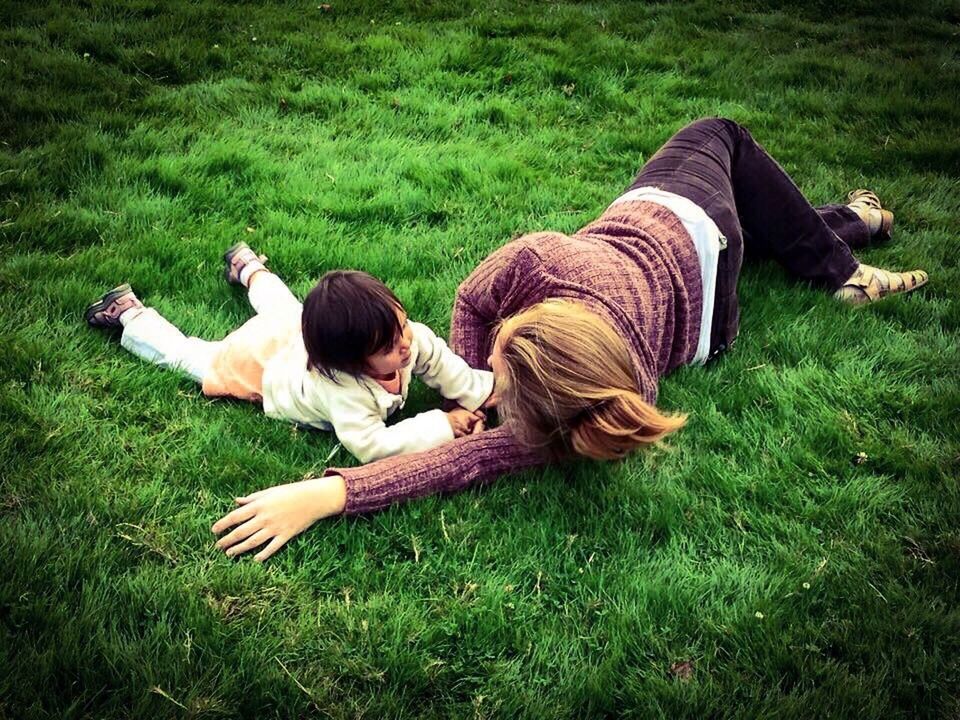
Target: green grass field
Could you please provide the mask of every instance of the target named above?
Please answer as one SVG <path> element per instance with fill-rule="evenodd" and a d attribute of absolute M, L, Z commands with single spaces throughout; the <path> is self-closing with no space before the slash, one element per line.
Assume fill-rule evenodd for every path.
<path fill-rule="evenodd" d="M 952 2 L 875 5 L 814 2 L 787 10 L 772 2 L 683 4 L 442 2 L 260 4 L 92 0 L 76 3 L 3 2 L 0 15 L 0 718 L 284 717 L 633 718 L 960 718 L 960 269 L 960 8 Z M 510 238 L 539 228 L 573 232 L 600 213 L 662 142 L 685 123 L 707 114 L 744 122 L 816 203 L 837 201 L 853 187 L 873 187 L 898 216 L 894 242 L 861 255 L 869 264 L 930 271 L 930 285 L 911 295 L 855 310 L 789 281 L 775 265 L 749 266 L 741 279 L 742 330 L 735 349 L 706 369 L 685 368 L 663 381 L 660 404 L 691 413 L 690 425 L 665 448 L 617 465 L 585 463 L 510 477 L 454 496 L 427 498 L 366 517 L 324 521 L 263 566 L 216 551 L 209 528 L 238 495 L 322 470 L 335 439 L 267 419 L 249 404 L 206 400 L 191 382 L 142 363 L 82 321 L 85 304 L 122 280 L 189 333 L 217 339 L 250 315 L 243 293 L 224 284 L 220 256 L 228 244 L 247 239 L 301 295 L 327 269 L 356 266 L 378 275 L 397 291 L 413 316 L 446 335 L 454 289 L 482 257 Z M 415 413 L 439 401 L 421 387 L 406 410 Z"/>

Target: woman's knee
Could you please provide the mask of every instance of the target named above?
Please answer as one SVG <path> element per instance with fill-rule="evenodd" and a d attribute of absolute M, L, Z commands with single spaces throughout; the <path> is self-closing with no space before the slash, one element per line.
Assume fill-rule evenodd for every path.
<path fill-rule="evenodd" d="M 684 127 L 674 135 L 674 139 L 681 139 L 698 144 L 708 142 L 711 138 L 722 137 L 727 138 L 730 147 L 735 147 L 739 140 L 748 134 L 745 128 L 732 119 L 721 117 L 708 117 L 696 120 Z"/>
<path fill-rule="evenodd" d="M 743 126 L 736 121 L 732 119 L 724 117 L 709 117 L 699 119 L 689 124 L 687 127 L 692 129 L 694 128 L 703 132 L 709 132 L 714 133 L 724 131 L 733 134 L 739 134 L 749 132 Z"/>

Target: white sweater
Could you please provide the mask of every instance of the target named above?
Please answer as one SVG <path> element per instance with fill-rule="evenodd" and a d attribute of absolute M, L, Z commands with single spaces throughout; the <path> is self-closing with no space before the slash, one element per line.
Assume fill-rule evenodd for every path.
<path fill-rule="evenodd" d="M 307 367 L 307 354 L 300 334 L 266 365 L 263 377 L 263 408 L 267 415 L 335 432 L 341 444 L 363 463 L 399 454 L 427 450 L 455 439 L 444 410 L 437 409 L 424 412 L 388 427 L 384 422 L 392 413 L 404 406 L 412 375 L 418 376 L 429 386 L 469 410 L 478 409 L 493 391 L 493 376 L 491 372 L 472 369 L 426 326 L 420 323 L 410 322 L 413 335 L 410 363 L 400 371 L 401 390 L 399 395 L 391 394 L 373 379 L 366 376 L 355 377 L 346 373 L 336 373 L 334 381 Z"/>

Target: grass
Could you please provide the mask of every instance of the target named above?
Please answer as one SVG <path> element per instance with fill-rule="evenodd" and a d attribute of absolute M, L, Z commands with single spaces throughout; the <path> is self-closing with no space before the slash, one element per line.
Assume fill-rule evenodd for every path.
<path fill-rule="evenodd" d="M 270 717 L 957 717 L 960 712 L 960 380 L 957 219 L 960 214 L 958 11 L 953 3 L 808 3 L 785 10 L 768 1 L 677 4 L 442 2 L 230 4 L 134 1 L 0 4 L 0 570 L 0 716 L 13 718 Z M 245 299 L 222 282 L 219 255 L 239 237 L 250 241 L 300 294 L 326 269 L 357 266 L 384 278 L 417 318 L 444 333 L 455 288 L 481 258 L 509 238 L 538 228 L 572 232 L 596 216 L 672 131 L 703 115 L 726 115 L 746 124 L 817 203 L 834 201 L 852 187 L 872 186 L 898 215 L 894 243 L 862 253 L 870 264 L 929 270 L 931 284 L 908 297 L 860 310 L 845 309 L 768 265 L 747 267 L 741 285 L 743 328 L 735 349 L 706 369 L 681 369 L 662 384 L 661 405 L 691 412 L 691 424 L 665 449 L 616 465 L 578 464 L 505 478 L 489 487 L 408 503 L 371 516 L 322 522 L 263 566 L 216 552 L 208 528 L 237 495 L 321 470 L 335 441 L 267 419 L 247 404 L 207 401 L 190 382 L 137 361 L 81 321 L 84 304 L 122 280 L 189 333 L 218 338 L 249 316 Z M 438 401 L 417 390 L 410 413 Z"/>

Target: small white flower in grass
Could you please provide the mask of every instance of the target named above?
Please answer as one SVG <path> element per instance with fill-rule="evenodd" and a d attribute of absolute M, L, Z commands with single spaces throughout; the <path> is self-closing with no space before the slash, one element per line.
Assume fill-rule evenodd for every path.
<path fill-rule="evenodd" d="M 758 611 L 755 613 L 755 617 L 759 620 L 760 620 L 764 619 L 764 615 L 762 612 Z"/>
<path fill-rule="evenodd" d="M 256 42 L 258 37 L 254 36 L 252 37 L 252 41 Z"/>
<path fill-rule="evenodd" d="M 801 583 L 804 590 L 808 590 L 811 588 L 811 584 L 808 582 Z"/>
<path fill-rule="evenodd" d="M 216 43 L 212 45 L 213 49 L 219 49 L 220 47 L 220 45 Z"/>
<path fill-rule="evenodd" d="M 83 58 L 87 59 L 88 58 L 92 57 L 91 56 L 89 52 L 84 52 L 83 54 Z"/>

